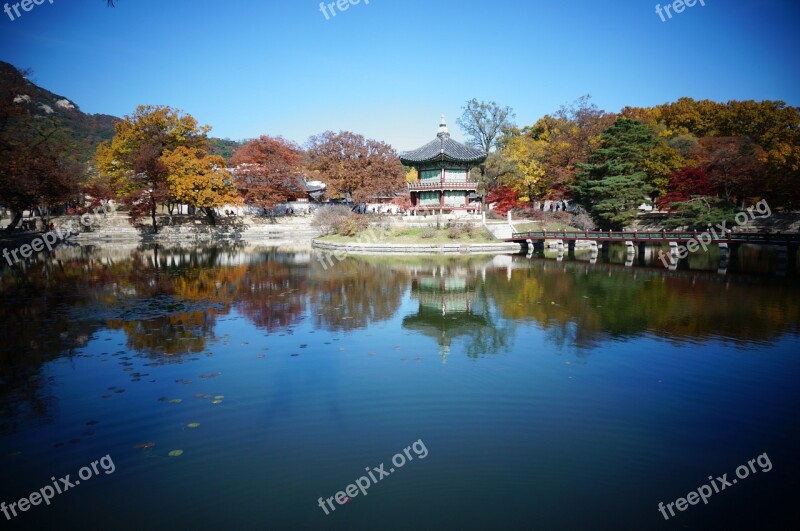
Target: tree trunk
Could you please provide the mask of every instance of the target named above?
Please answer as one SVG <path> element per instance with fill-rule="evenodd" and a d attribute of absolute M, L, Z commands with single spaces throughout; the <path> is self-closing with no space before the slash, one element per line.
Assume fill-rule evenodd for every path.
<path fill-rule="evenodd" d="M 207 207 L 205 208 L 204 209 L 205 213 L 210 225 L 215 227 L 216 223 L 216 216 L 214 211 L 212 207 Z"/>
<path fill-rule="evenodd" d="M 9 233 L 12 232 L 22 219 L 23 215 L 23 211 L 12 211 L 12 219 L 10 223 L 4 230 Z"/>
<path fill-rule="evenodd" d="M 151 199 L 151 208 L 152 230 L 155 235 L 158 231 L 157 218 L 156 219 L 157 209 L 157 205 L 154 199 Z"/>

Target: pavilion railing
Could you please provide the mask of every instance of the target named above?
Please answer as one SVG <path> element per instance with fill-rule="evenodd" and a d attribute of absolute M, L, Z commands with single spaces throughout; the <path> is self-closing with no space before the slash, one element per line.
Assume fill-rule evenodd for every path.
<path fill-rule="evenodd" d="M 473 190 L 478 188 L 478 181 L 456 181 L 438 180 L 436 181 L 419 181 L 407 184 L 408 189 L 412 191 L 439 190 L 445 189 L 456 190 Z"/>

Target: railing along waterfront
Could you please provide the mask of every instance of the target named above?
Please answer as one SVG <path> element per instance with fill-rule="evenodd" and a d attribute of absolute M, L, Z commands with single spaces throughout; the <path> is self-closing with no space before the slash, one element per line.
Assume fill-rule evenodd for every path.
<path fill-rule="evenodd" d="M 768 233 L 726 232 L 670 231 L 650 232 L 634 231 L 561 231 L 538 231 L 516 232 L 508 240 L 545 240 L 550 239 L 573 240 L 652 242 L 682 242 L 695 240 L 701 235 L 707 234 L 713 242 L 726 243 L 781 244 L 800 243 L 800 234 L 794 233 Z"/>

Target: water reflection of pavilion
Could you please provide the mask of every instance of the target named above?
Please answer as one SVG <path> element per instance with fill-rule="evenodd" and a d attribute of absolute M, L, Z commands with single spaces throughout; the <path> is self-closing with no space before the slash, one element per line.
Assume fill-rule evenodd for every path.
<path fill-rule="evenodd" d="M 457 337 L 474 335 L 475 331 L 491 325 L 482 313 L 482 307 L 477 304 L 479 280 L 475 272 L 464 269 L 450 269 L 442 267 L 432 268 L 412 268 L 411 296 L 420 302 L 417 315 L 409 315 L 403 319 L 403 327 L 432 338 L 438 343 L 441 357 L 445 363 L 452 341 Z"/>

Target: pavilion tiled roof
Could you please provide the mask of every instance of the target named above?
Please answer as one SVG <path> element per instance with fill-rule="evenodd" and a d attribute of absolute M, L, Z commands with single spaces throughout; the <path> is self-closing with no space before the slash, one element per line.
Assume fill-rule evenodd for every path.
<path fill-rule="evenodd" d="M 402 163 L 408 166 L 426 162 L 443 161 L 478 164 L 486 160 L 487 155 L 483 151 L 469 147 L 452 139 L 449 134 L 443 118 L 440 126 L 440 130 L 437 138 L 418 149 L 400 154 L 400 159 Z"/>

